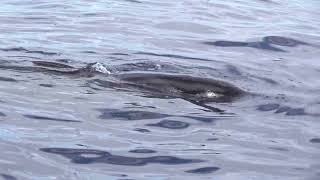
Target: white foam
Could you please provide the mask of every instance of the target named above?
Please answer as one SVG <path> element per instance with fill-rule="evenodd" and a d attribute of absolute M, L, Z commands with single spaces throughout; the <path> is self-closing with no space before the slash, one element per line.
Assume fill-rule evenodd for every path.
<path fill-rule="evenodd" d="M 98 63 L 93 64 L 91 67 L 94 71 L 106 74 L 111 74 L 111 70 L 110 72 L 106 66 L 102 64 L 97 62 Z"/>

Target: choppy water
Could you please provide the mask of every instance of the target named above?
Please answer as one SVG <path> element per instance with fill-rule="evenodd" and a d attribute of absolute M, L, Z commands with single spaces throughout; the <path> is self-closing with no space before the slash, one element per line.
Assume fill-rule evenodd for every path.
<path fill-rule="evenodd" d="M 303 1 L 292 0 L 170 1 L 117 0 L 73 1 L 58 0 L 54 1 L 45 0 L 33 1 L 3 0 L 0 7 L 0 140 L 1 147 L 0 164 L 0 178 L 9 180 L 18 179 L 164 179 L 260 179 L 274 179 L 315 180 L 320 179 L 320 59 L 320 2 L 316 0 Z M 226 114 L 217 113 L 180 98 L 158 98 L 137 90 L 115 88 L 105 80 L 111 77 L 103 73 L 93 76 L 72 75 L 39 70 L 30 62 L 37 60 L 63 63 L 76 67 L 82 67 L 95 62 L 102 64 L 112 73 L 163 73 L 180 74 L 226 81 L 254 95 L 247 96 L 230 103 L 208 103 L 213 107 L 225 110 Z"/>

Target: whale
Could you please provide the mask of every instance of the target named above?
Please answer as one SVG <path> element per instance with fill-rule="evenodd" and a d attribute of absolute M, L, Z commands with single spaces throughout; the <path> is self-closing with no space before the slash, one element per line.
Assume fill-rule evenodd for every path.
<path fill-rule="evenodd" d="M 231 102 L 245 94 L 243 90 L 227 82 L 222 81 L 209 78 L 197 77 L 188 75 L 172 74 L 148 73 L 129 73 L 125 74 L 114 75 L 117 77 L 125 84 L 133 86 L 138 88 L 145 89 L 162 94 L 173 97 L 177 97 L 185 99 L 192 99 L 192 100 L 206 103 L 207 102 L 220 102 L 222 103 Z"/>
<path fill-rule="evenodd" d="M 207 105 L 209 103 L 230 103 L 239 99 L 248 93 L 247 92 L 228 82 L 211 78 L 199 77 L 182 74 L 157 73 L 149 72 L 137 73 L 133 72 L 117 73 L 113 73 L 100 63 L 91 63 L 79 68 L 64 64 L 55 62 L 43 61 L 32 61 L 34 66 L 21 67 L 15 66 L 16 67 L 10 66 L 11 69 L 20 69 L 32 71 L 40 71 L 48 73 L 71 75 L 75 75 L 79 77 L 93 77 L 98 74 L 108 75 L 102 78 L 99 75 L 98 78 L 88 80 L 88 84 L 93 83 L 101 87 L 118 89 L 123 90 L 130 90 L 142 92 L 145 97 L 156 98 L 164 98 L 168 99 L 179 98 L 206 109 L 213 112 L 224 113 L 225 111 L 218 108 Z"/>
<path fill-rule="evenodd" d="M 116 80 L 103 79 L 102 78 L 91 80 L 91 83 L 101 87 L 122 90 L 128 90 L 141 92 L 143 97 L 167 99 L 172 99 L 179 98 L 210 111 L 224 114 L 225 111 L 207 104 L 210 103 L 230 103 L 239 99 L 249 93 L 227 82 L 209 78 L 198 77 L 187 75 L 175 74 L 153 73 L 125 73 L 123 74 L 116 74 L 111 77 Z"/>
<path fill-rule="evenodd" d="M 224 113 L 224 110 L 211 106 L 207 105 L 207 103 L 215 102 L 216 103 L 229 103 L 234 101 L 245 95 L 245 91 L 229 83 L 224 81 L 207 78 L 190 76 L 190 75 L 163 74 L 144 73 L 133 73 L 129 74 L 123 74 L 117 75 L 120 80 L 125 84 L 150 92 L 158 97 L 173 98 L 179 98 L 214 112 Z"/>

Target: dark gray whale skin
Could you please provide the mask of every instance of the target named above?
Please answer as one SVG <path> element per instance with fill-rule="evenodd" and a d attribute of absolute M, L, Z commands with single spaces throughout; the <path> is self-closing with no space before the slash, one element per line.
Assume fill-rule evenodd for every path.
<path fill-rule="evenodd" d="M 165 94 L 168 96 L 175 97 L 192 100 L 204 103 L 211 102 L 231 102 L 245 94 L 245 92 L 229 83 L 218 80 L 210 79 L 209 78 L 195 77 L 187 75 L 166 74 L 142 73 L 129 73 L 127 74 L 122 74 L 114 75 L 118 78 L 125 84 L 133 86 L 151 91 L 160 93 Z"/>
<path fill-rule="evenodd" d="M 199 106 L 215 112 L 223 113 L 225 111 L 205 104 L 210 102 L 223 103 L 233 102 L 235 100 L 243 96 L 247 93 L 231 84 L 223 81 L 208 78 L 196 77 L 188 75 L 149 73 L 121 73 L 119 74 L 111 74 L 104 79 L 100 78 L 93 81 L 103 87 L 112 88 L 119 88 L 129 90 L 139 90 L 150 97 L 165 98 L 180 98 Z M 0 68 L 19 70 L 26 71 L 38 72 L 38 71 L 42 72 L 65 75 L 71 75 L 79 77 L 92 77 L 100 73 L 95 71 L 93 67 L 95 63 L 88 64 L 87 66 L 80 68 L 76 68 L 72 66 L 54 62 L 40 61 L 31 61 L 36 66 L 29 66 L 25 67 L 17 66 L 0 66 Z"/>
<path fill-rule="evenodd" d="M 226 82 L 207 78 L 194 77 L 186 75 L 143 73 L 128 73 L 126 74 L 114 74 L 113 77 L 116 81 L 111 81 L 107 79 L 95 79 L 90 82 L 101 87 L 117 89 L 128 91 L 137 91 L 141 92 L 143 97 L 167 99 L 179 98 L 201 107 L 212 112 L 216 112 L 222 114 L 230 114 L 221 109 L 206 104 L 211 102 L 220 103 L 227 103 L 232 102 L 250 93 L 248 93 Z"/>
<path fill-rule="evenodd" d="M 180 98 L 185 100 L 191 103 L 207 109 L 211 111 L 224 114 L 224 110 L 211 106 L 205 104 L 212 102 L 221 103 L 226 103 L 231 102 L 238 99 L 246 94 L 246 92 L 236 87 L 229 83 L 223 81 L 206 78 L 196 77 L 185 75 L 162 74 L 144 73 L 131 73 L 129 74 L 123 74 L 115 75 L 122 81 L 121 85 L 131 86 L 146 91 L 151 92 L 151 95 L 162 98 Z"/>

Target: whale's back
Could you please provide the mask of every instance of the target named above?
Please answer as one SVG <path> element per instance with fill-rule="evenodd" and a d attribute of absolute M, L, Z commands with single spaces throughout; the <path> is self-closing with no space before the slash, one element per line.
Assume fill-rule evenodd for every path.
<path fill-rule="evenodd" d="M 227 82 L 222 81 L 208 78 L 196 77 L 185 75 L 161 74 L 148 74 L 137 73 L 133 74 L 123 74 L 119 76 L 121 80 L 126 82 L 133 83 L 145 87 L 149 89 L 151 88 L 157 91 L 170 94 L 193 99 L 198 99 L 202 101 L 207 101 L 228 102 L 245 94 L 245 92 L 239 88 Z"/>

